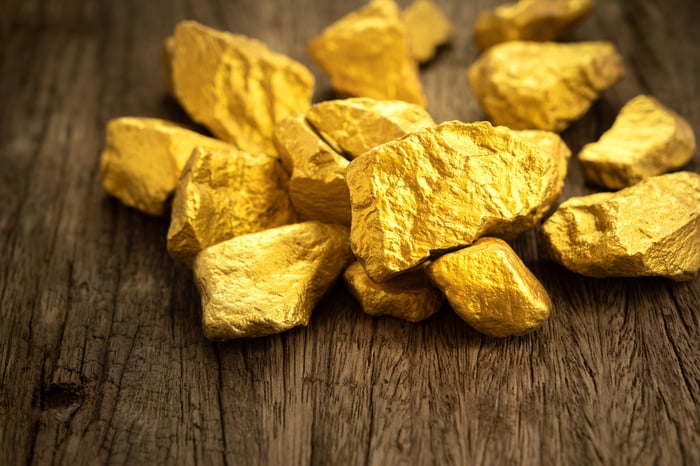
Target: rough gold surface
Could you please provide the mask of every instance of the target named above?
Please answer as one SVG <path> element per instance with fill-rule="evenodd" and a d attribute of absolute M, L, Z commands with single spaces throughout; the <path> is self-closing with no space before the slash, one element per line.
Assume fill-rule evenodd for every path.
<path fill-rule="evenodd" d="M 695 136 L 691 127 L 684 119 L 650 96 L 640 95 L 628 102 L 621 110 L 613 126 L 596 142 L 587 144 L 578 156 L 587 180 L 610 189 L 618 189 L 634 184 L 647 177 L 658 175 L 681 167 L 691 160 L 696 150 Z"/>
<path fill-rule="evenodd" d="M 402 16 L 407 28 L 411 52 L 414 59 L 419 62 L 428 62 L 434 55 L 437 47 L 449 41 L 453 35 L 453 28 L 451 24 L 437 5 L 430 0 L 416 0 L 403 11 Z"/>
<path fill-rule="evenodd" d="M 469 69 L 470 85 L 480 104 L 495 124 L 505 125 L 515 129 L 541 129 L 559 132 L 567 128 L 571 122 L 581 117 L 601 92 L 616 82 L 623 75 L 623 63 L 614 46 L 608 42 L 589 42 L 565 44 L 512 41 L 496 45 L 483 54 Z"/>
<path fill-rule="evenodd" d="M 515 130 L 514 132 L 520 137 L 536 145 L 549 156 L 557 170 L 557 176 L 556 192 L 558 197 L 562 189 L 568 170 L 568 163 L 571 156 L 571 151 L 561 137 L 556 133 L 550 131 L 540 130 Z"/>
<path fill-rule="evenodd" d="M 107 126 L 105 147 L 101 157 L 100 169 L 103 186 L 106 192 L 116 197 L 125 204 L 150 215 L 160 215 L 164 213 L 166 201 L 175 189 L 181 172 L 196 145 L 212 148 L 230 149 L 230 145 L 186 129 L 171 122 L 152 118 L 122 117 L 110 121 Z"/>
<path fill-rule="evenodd" d="M 549 245 L 555 260 L 574 272 L 593 277 L 626 276 L 663 276 L 679 281 L 688 280 L 694 276 L 700 267 L 700 174 L 688 172 L 680 172 L 645 179 L 639 183 L 615 193 L 600 193 L 582 197 L 569 198 L 545 223 L 543 229 L 545 239 Z"/>
<path fill-rule="evenodd" d="M 444 300 L 441 292 L 432 286 L 428 280 L 424 270 L 420 269 L 400 275 L 382 283 L 377 283 L 370 279 L 359 262 L 355 262 L 348 267 L 344 273 L 344 279 L 347 287 L 351 293 L 359 302 L 364 312 L 373 316 L 391 316 L 411 322 L 418 322 L 426 319 L 438 311 Z"/>
<path fill-rule="evenodd" d="M 521 0 L 515 3 L 510 3 L 499 6 L 492 10 L 484 11 L 480 13 L 475 24 L 475 40 L 481 48 L 485 49 L 499 43 L 514 40 L 547 41 L 555 40 L 588 14 L 593 6 L 593 0 Z"/>
<path fill-rule="evenodd" d="M 428 273 L 431 279 L 445 294 L 451 306 L 459 316 L 477 331 L 493 337 L 504 337 L 524 334 L 537 328 L 548 318 L 551 308 L 551 301 L 544 287 L 518 257 L 508 244 L 501 240 L 493 238 L 482 238 L 471 246 L 440 258 L 428 266 Z"/>
<path fill-rule="evenodd" d="M 382 281 L 418 265 L 434 254 L 470 244 L 483 235 L 511 236 L 530 226 L 530 215 L 551 197 L 557 178 L 557 173 L 549 157 L 533 144 L 526 142 L 506 127 L 493 127 L 487 122 L 470 123 L 448 122 L 415 132 L 401 139 L 384 144 L 353 160 L 345 171 L 352 207 L 351 239 L 354 253 L 372 279 Z"/>
<path fill-rule="evenodd" d="M 205 249 L 196 257 L 193 268 L 195 281 L 202 300 L 203 326 L 206 337 L 213 340 L 262 336 L 285 331 L 294 327 L 307 325 L 313 309 L 321 297 L 330 287 L 352 259 L 346 227 L 315 222 L 304 222 L 237 237 Z"/>
<path fill-rule="evenodd" d="M 303 218 L 331 223 L 350 224 L 350 200 L 345 178 L 345 171 L 349 161 L 338 154 L 312 130 L 303 115 L 294 115 L 289 117 L 276 127 L 273 138 L 281 159 L 291 174 L 289 186 L 290 197 L 297 211 Z"/>
<path fill-rule="evenodd" d="M 321 102 L 312 106 L 307 115 L 308 121 L 330 145 L 350 158 L 356 158 L 374 147 L 425 127 L 435 125 L 431 116 L 420 106 L 406 102 L 358 97 Z"/>
<path fill-rule="evenodd" d="M 247 37 L 214 30 L 192 21 L 184 21 L 177 24 L 175 34 L 173 77 L 176 96 L 190 116 L 196 121 L 208 127 L 217 137 L 235 144 L 241 149 L 253 153 L 276 153 L 271 139 L 274 125 L 293 112 L 305 112 L 309 108 L 314 84 L 314 77 L 306 67 L 284 55 L 270 51 L 263 43 Z"/>
<path fill-rule="evenodd" d="M 345 16 L 325 29 L 321 35 L 310 42 L 308 49 L 314 60 L 329 74 L 333 88 L 342 94 L 353 96 L 363 96 L 385 100 L 401 100 L 425 106 L 426 102 L 418 75 L 417 63 L 411 57 L 406 27 L 400 17 L 399 10 L 393 0 L 375 0 L 366 6 Z"/>
<path fill-rule="evenodd" d="M 267 229 L 297 221 L 287 193 L 287 175 L 276 157 L 261 154 L 254 156 L 233 148 L 227 151 L 212 151 L 196 148 L 183 171 L 173 202 L 170 227 L 167 236 L 167 248 L 172 257 L 190 266 L 197 253 L 205 248 L 234 237 Z"/>
<path fill-rule="evenodd" d="M 561 193 L 568 170 L 568 164 L 571 154 L 570 149 L 558 134 L 550 131 L 538 130 L 515 130 L 514 132 L 523 139 L 537 145 L 543 152 L 549 156 L 557 172 L 557 176 L 555 185 L 550 197 L 544 201 L 541 207 L 531 215 L 531 226 L 534 226 L 551 208 Z"/>

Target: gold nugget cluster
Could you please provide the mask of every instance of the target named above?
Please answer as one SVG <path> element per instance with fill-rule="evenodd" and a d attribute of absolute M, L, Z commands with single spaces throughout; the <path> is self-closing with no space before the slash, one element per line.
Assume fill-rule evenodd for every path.
<path fill-rule="evenodd" d="M 394 0 L 373 0 L 366 6 L 345 16 L 326 28 L 321 35 L 309 42 L 308 50 L 313 59 L 329 74 L 333 88 L 342 95 L 370 97 L 381 100 L 402 100 L 423 106 L 427 103 L 418 74 L 418 63 L 428 61 L 434 54 L 437 46 L 451 40 L 452 26 L 439 9 L 430 0 L 418 0 L 401 13 Z"/>
<path fill-rule="evenodd" d="M 475 26 L 475 39 L 485 52 L 468 70 L 469 83 L 492 122 L 433 121 L 418 77 L 418 64 L 432 59 L 438 46 L 450 40 L 454 30 L 442 12 L 428 0 L 418 0 L 402 12 L 392 0 L 374 0 L 328 27 L 308 45 L 309 54 L 329 74 L 333 88 L 344 98 L 312 104 L 314 75 L 299 62 L 273 51 L 255 39 L 211 29 L 190 20 L 179 23 L 162 48 L 167 88 L 194 121 L 207 127 L 216 138 L 207 137 L 170 122 L 150 118 L 122 117 L 108 123 L 100 168 L 104 189 L 127 205 L 154 216 L 171 212 L 166 246 L 173 259 L 191 268 L 201 297 L 203 333 L 212 340 L 264 336 L 307 325 L 318 302 L 340 277 L 366 314 L 419 322 L 438 312 L 446 299 L 453 310 L 475 330 L 493 337 L 519 336 L 540 327 L 551 314 L 552 302 L 542 284 L 506 242 L 541 223 L 563 191 L 571 152 L 558 133 L 582 116 L 600 94 L 623 75 L 622 59 L 611 43 L 602 42 L 560 44 L 551 42 L 591 11 L 590 0 L 524 0 L 481 14 Z M 544 224 L 541 232 L 554 260 L 573 271 L 593 277 L 626 276 L 661 276 L 676 280 L 690 280 L 700 268 L 700 174 L 685 172 L 663 175 L 689 162 L 696 149 L 691 125 L 650 96 L 638 96 L 623 108 L 612 128 L 596 142 L 586 145 L 579 156 L 587 181 L 618 191 L 567 199 Z"/>

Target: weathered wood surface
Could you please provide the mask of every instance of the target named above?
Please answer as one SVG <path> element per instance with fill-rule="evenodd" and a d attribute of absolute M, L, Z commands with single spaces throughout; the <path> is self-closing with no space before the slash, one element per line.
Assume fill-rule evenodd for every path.
<path fill-rule="evenodd" d="M 160 46 L 177 20 L 187 18 L 257 37 L 310 65 L 304 44 L 327 24 L 361 4 L 363 0 L 109 1 L 1 0 L 0 15 L 0 464 L 72 465 L 239 464 L 700 464 L 700 279 L 678 284 L 658 279 L 590 280 L 567 272 L 544 258 L 534 231 L 514 241 L 516 248 L 550 291 L 556 308 L 550 320 L 540 331 L 521 339 L 492 340 L 476 334 L 447 309 L 419 326 L 365 316 L 340 285 L 324 299 L 308 328 L 268 338 L 213 344 L 202 338 L 198 297 L 189 272 L 170 261 L 165 246 L 167 219 L 149 218 L 104 195 L 99 182 L 98 161 L 107 120 L 124 115 L 157 116 L 186 122 L 183 112 L 166 96 L 160 66 Z M 700 134 L 700 9 L 696 0 L 599 0 L 595 13 L 568 36 L 568 40 L 609 39 L 619 46 L 630 72 L 564 135 L 574 151 L 602 134 L 626 100 L 642 92 L 653 94 L 687 118 Z M 458 27 L 454 44 L 421 72 L 435 120 L 484 118 L 467 87 L 465 70 L 478 54 L 470 36 L 477 11 L 496 1 L 439 1 Z M 587 192 L 577 161 L 573 160 L 564 197 Z M 328 80 L 320 78 L 317 99 L 329 97 Z M 697 157 L 689 168 L 698 171 Z"/>

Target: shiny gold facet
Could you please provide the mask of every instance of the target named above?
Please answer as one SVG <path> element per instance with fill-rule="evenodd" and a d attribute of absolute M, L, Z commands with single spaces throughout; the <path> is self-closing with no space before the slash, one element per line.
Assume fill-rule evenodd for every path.
<path fill-rule="evenodd" d="M 479 46 L 484 49 L 502 42 L 517 40 L 540 41 L 552 41 L 559 37 L 589 13 L 593 6 L 593 0 L 521 0 L 515 3 L 504 4 L 494 9 L 480 13 L 475 24 L 475 38 Z"/>
<path fill-rule="evenodd" d="M 581 117 L 588 109 L 601 92 L 616 82 L 623 74 L 622 59 L 612 44 L 607 42 L 590 42 L 565 44 L 512 41 L 496 45 L 483 54 L 469 69 L 469 78 L 472 90 L 483 108 L 495 124 L 505 125 L 515 129 L 541 129 L 559 132 L 567 128 L 571 122 Z"/>
<path fill-rule="evenodd" d="M 210 151 L 196 148 L 183 171 L 174 199 L 170 226 L 167 237 L 167 248 L 172 257 L 189 265 L 200 250 L 237 236 L 295 222 L 296 215 L 291 205 L 287 190 L 287 175 L 277 158 L 263 154 L 254 156 L 236 149 L 225 151 Z"/>
<path fill-rule="evenodd" d="M 460 317 L 476 330 L 484 334 L 495 337 L 504 337 L 524 334 L 538 328 L 548 318 L 551 308 L 551 300 L 541 283 L 523 263 L 506 242 L 493 238 L 482 238 L 471 246 L 443 256 L 428 266 L 428 273 L 431 279 L 445 294 L 451 306 Z"/>
<path fill-rule="evenodd" d="M 309 43 L 309 53 L 318 64 L 329 74 L 333 88 L 342 94 L 353 96 L 363 96 L 385 100 L 401 100 L 425 106 L 426 102 L 418 75 L 417 63 L 411 57 L 406 27 L 400 17 L 398 8 L 393 0 L 374 0 L 368 5 L 355 12 L 350 13 L 325 29 L 321 35 Z"/>
<path fill-rule="evenodd" d="M 553 132 L 541 130 L 515 130 L 514 132 L 523 139 L 536 145 L 546 154 L 549 156 L 557 172 L 557 180 L 553 189 L 550 197 L 544 202 L 540 208 L 531 215 L 531 226 L 534 226 L 551 208 L 561 193 L 568 170 L 568 163 L 571 153 L 569 148 L 559 135 Z"/>
<path fill-rule="evenodd" d="M 519 138 L 508 128 L 491 126 L 488 122 L 469 123 L 449 122 L 420 130 L 400 139 L 381 145 L 352 161 L 346 172 L 352 207 L 352 224 L 351 237 L 354 253 L 372 279 L 382 281 L 418 265 L 432 255 L 469 244 L 482 235 L 512 236 L 531 226 L 529 215 L 539 209 L 546 200 L 550 199 L 557 180 L 557 172 L 550 160 L 538 147 Z"/>
<path fill-rule="evenodd" d="M 378 145 L 398 138 L 422 128 L 435 124 L 431 116 L 420 106 L 402 101 L 379 100 L 361 97 L 327 101 L 313 105 L 307 115 L 308 121 L 323 137 L 330 144 L 338 151 L 350 158 L 355 158 Z"/>
<path fill-rule="evenodd" d="M 221 141 L 207 137 L 170 122 L 153 118 L 123 117 L 110 121 L 107 126 L 105 147 L 102 155 L 100 167 L 102 182 L 105 191 L 116 197 L 125 204 L 150 215 L 163 215 L 165 208 L 165 203 L 175 189 L 181 172 L 194 148 L 198 146 L 228 150 L 231 146 Z"/>
<path fill-rule="evenodd" d="M 176 26 L 174 51 L 173 76 L 176 95 L 189 115 L 196 121 L 208 127 L 217 137 L 235 144 L 241 149 L 253 153 L 275 153 L 271 138 L 274 125 L 295 111 L 304 112 L 309 108 L 314 84 L 314 77 L 306 67 L 284 55 L 270 51 L 263 43 L 247 37 L 214 30 L 192 21 L 182 21 Z"/>
<path fill-rule="evenodd" d="M 317 220 L 330 223 L 350 224 L 351 213 L 349 195 L 345 179 L 345 170 L 349 162 L 335 151 L 316 135 L 301 114 L 289 117 L 276 127 L 273 138 L 281 159 L 292 175 L 289 186 L 290 197 L 297 211 L 304 219 Z"/>
<path fill-rule="evenodd" d="M 306 222 L 276 228 L 237 237 L 208 248 L 197 255 L 193 267 L 195 282 L 201 295 L 204 333 L 208 339 L 223 340 L 234 338 L 262 336 L 285 331 L 297 326 L 307 325 L 313 309 L 321 297 L 330 287 L 352 259 L 347 228 L 337 225 L 328 225 L 317 222 Z"/>
<path fill-rule="evenodd" d="M 412 55 L 415 60 L 422 63 L 430 60 L 434 55 L 437 47 L 449 41 L 453 35 L 453 27 L 437 5 L 430 0 L 416 0 L 403 11 L 402 16 L 407 28 Z"/>
<path fill-rule="evenodd" d="M 679 281 L 691 279 L 700 268 L 700 174 L 688 172 L 681 172 L 648 178 L 635 185 L 614 193 L 600 193 L 582 197 L 569 198 L 543 225 L 544 236 L 555 260 L 574 272 L 594 277 L 627 276 L 663 276 Z"/>
<path fill-rule="evenodd" d="M 658 175 L 681 167 L 691 160 L 696 150 L 696 143 L 692 128 L 685 120 L 650 96 L 640 95 L 629 102 L 622 108 L 612 128 L 605 133 L 598 142 L 587 144 L 580 153 L 579 158 L 586 180 L 611 189 L 618 189 L 634 184 L 647 177 Z"/>
<path fill-rule="evenodd" d="M 418 322 L 426 319 L 438 311 L 443 303 L 443 295 L 430 284 L 422 268 L 405 274 L 400 275 L 382 283 L 377 283 L 370 279 L 359 262 L 355 262 L 348 267 L 344 274 L 344 280 L 349 290 L 359 302 L 364 312 L 373 316 L 381 316 L 386 315 L 413 322 Z"/>

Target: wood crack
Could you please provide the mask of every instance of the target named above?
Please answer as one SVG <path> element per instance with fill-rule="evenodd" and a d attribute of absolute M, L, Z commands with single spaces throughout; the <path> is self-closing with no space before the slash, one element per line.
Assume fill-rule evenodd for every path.
<path fill-rule="evenodd" d="M 215 351 L 218 364 L 218 388 L 217 395 L 218 393 L 219 414 L 221 426 L 221 432 L 223 444 L 223 462 L 225 466 L 228 466 L 228 443 L 226 432 L 226 424 L 224 404 L 222 398 L 222 394 L 224 390 L 223 379 L 223 374 L 224 368 L 221 357 L 221 348 L 219 344 L 215 344 Z"/>

